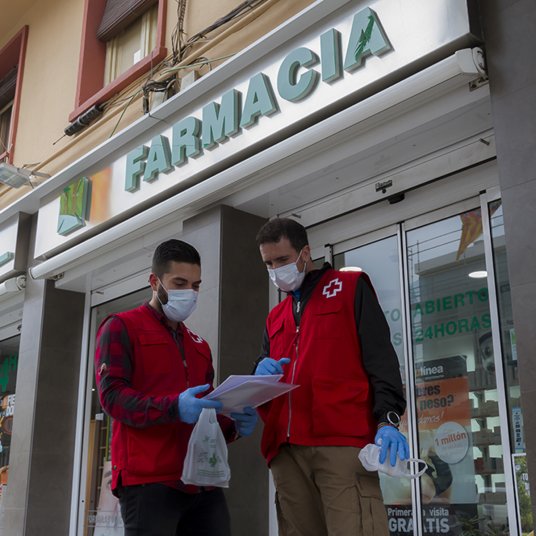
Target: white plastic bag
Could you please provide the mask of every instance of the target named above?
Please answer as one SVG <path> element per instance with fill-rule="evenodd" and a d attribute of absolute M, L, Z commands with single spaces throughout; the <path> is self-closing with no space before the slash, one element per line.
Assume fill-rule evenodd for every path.
<path fill-rule="evenodd" d="M 184 462 L 183 471 L 181 479 L 183 483 L 202 486 L 229 487 L 230 469 L 228 463 L 228 454 L 226 442 L 217 419 L 215 409 L 204 408 L 193 430 L 189 441 L 187 453 Z"/>
<path fill-rule="evenodd" d="M 390 476 L 398 477 L 402 477 L 414 479 L 421 477 L 427 469 L 427 465 L 425 461 L 415 458 L 411 458 L 407 460 L 401 460 L 397 457 L 395 466 L 391 466 L 389 455 L 382 465 L 379 460 L 380 456 L 380 446 L 373 444 L 368 444 L 360 450 L 358 457 L 366 471 L 379 471 Z"/>

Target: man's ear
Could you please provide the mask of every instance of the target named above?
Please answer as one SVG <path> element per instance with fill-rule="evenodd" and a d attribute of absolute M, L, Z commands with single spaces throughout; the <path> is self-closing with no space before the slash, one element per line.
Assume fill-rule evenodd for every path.
<path fill-rule="evenodd" d="M 157 276 L 153 273 L 151 273 L 149 277 L 149 282 L 151 287 L 153 291 L 156 291 L 157 289 L 158 284 L 159 280 Z"/>
<path fill-rule="evenodd" d="M 302 257 L 305 262 L 308 262 L 311 258 L 311 250 L 310 245 L 305 245 L 302 250 Z"/>

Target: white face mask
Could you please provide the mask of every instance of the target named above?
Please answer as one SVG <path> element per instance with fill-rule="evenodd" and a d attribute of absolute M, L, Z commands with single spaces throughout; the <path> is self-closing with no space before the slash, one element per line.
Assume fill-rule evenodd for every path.
<path fill-rule="evenodd" d="M 285 292 L 289 292 L 294 291 L 301 287 L 305 276 L 305 264 L 304 267 L 303 272 L 300 272 L 297 266 L 297 263 L 300 258 L 302 252 L 301 250 L 298 258 L 295 262 L 273 269 L 268 268 L 268 272 L 271 280 L 279 289 Z"/>
<path fill-rule="evenodd" d="M 397 457 L 396 466 L 391 466 L 388 455 L 383 464 L 379 463 L 380 447 L 375 444 L 368 444 L 362 448 L 358 456 L 364 468 L 369 471 L 379 471 L 393 477 L 404 477 L 414 479 L 419 478 L 427 470 L 427 464 L 423 460 L 414 458 L 407 460 L 401 460 Z M 414 474 L 413 470 L 414 463 L 418 466 L 422 464 L 423 467 Z"/>
<path fill-rule="evenodd" d="M 171 321 L 178 322 L 182 322 L 188 318 L 193 312 L 195 310 L 198 296 L 198 292 L 192 289 L 170 290 L 166 289 L 160 280 L 162 287 L 167 292 L 168 298 L 167 303 L 163 304 L 157 294 L 157 297 L 161 304 L 165 316 Z"/>

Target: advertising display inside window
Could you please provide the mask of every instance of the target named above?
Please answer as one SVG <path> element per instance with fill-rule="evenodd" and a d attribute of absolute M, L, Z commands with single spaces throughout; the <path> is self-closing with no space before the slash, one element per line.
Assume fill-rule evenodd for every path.
<path fill-rule="evenodd" d="M 477 209 L 407 232 L 407 245 L 409 286 L 419 448 L 419 457 L 427 462 L 428 468 L 421 480 L 421 495 L 424 533 L 428 534 L 501 533 L 507 529 L 507 511 L 503 453 L 501 442 L 498 393 L 493 356 L 492 328 L 490 311 L 481 210 Z"/>
<path fill-rule="evenodd" d="M 90 357 L 88 371 L 91 381 L 91 401 L 89 418 L 87 422 L 88 430 L 87 435 L 87 476 L 85 490 L 86 499 L 85 503 L 86 507 L 84 522 L 84 536 L 123 536 L 124 530 L 118 500 L 111 492 L 111 484 L 112 474 L 110 445 L 111 447 L 112 420 L 104 411 L 100 404 L 96 387 L 92 356 Z M 140 305 L 149 299 L 150 293 L 146 288 L 96 307 L 92 311 L 92 329 L 96 330 L 102 321 L 111 314 L 130 309 Z"/>
<path fill-rule="evenodd" d="M 9 475 L 9 464 L 12 432 L 15 409 L 15 393 L 19 354 L 20 336 L 15 336 L 0 342 L 0 530 L 2 527 L 3 508 L 2 503 L 8 485 Z"/>

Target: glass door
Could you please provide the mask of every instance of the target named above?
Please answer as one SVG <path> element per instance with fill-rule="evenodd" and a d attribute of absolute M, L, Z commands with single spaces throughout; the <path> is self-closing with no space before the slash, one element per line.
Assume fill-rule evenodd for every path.
<path fill-rule="evenodd" d="M 9 468 L 11 448 L 11 441 L 15 411 L 16 389 L 16 385 L 19 357 L 20 335 L 17 335 L 0 341 L 0 534 L 2 534 L 4 526 L 3 521 L 4 510 L 3 499 L 7 490 L 10 469 Z"/>
<path fill-rule="evenodd" d="M 91 328 L 90 349 L 88 365 L 88 382 L 90 386 L 90 395 L 87 402 L 86 426 L 84 452 L 85 464 L 85 484 L 82 494 L 85 498 L 82 514 L 82 535 L 87 536 L 121 536 L 125 533 L 119 509 L 118 499 L 111 492 L 111 444 L 112 420 L 104 411 L 101 406 L 96 388 L 93 359 L 95 338 L 98 327 L 105 318 L 112 314 L 130 309 L 142 304 L 150 298 L 150 291 L 145 288 L 135 292 L 93 308 L 91 312 Z"/>
<path fill-rule="evenodd" d="M 484 195 L 462 204 L 403 222 L 393 227 L 332 245 L 334 268 L 345 270 L 364 270 L 370 277 L 391 330 L 391 339 L 398 356 L 407 395 L 408 407 L 401 429 L 410 440 L 413 456 L 424 459 L 428 468 L 417 482 L 380 476 L 391 534 L 462 535 L 517 534 L 517 524 L 529 527 L 528 512 L 516 511 L 514 493 L 515 471 L 523 472 L 524 443 L 514 330 L 510 300 L 501 203 Z M 525 502 L 526 483 L 517 487 L 519 505 Z"/>
<path fill-rule="evenodd" d="M 335 269 L 343 270 L 363 271 L 369 275 L 390 328 L 391 340 L 398 357 L 404 390 L 407 386 L 406 369 L 406 356 L 404 340 L 404 327 L 403 300 L 400 237 L 399 229 L 394 227 L 379 233 L 372 242 L 367 241 L 367 237 L 356 241 L 352 241 L 334 246 L 333 264 Z M 390 534 L 413 534 L 413 494 L 411 480 L 394 478 L 380 473 L 380 482 L 385 505 L 389 519 Z M 408 437 L 408 417 L 411 413 L 409 406 L 401 422 L 401 431 Z"/>
<path fill-rule="evenodd" d="M 428 534 L 463 533 L 503 533 L 507 524 L 506 492 L 499 412 L 499 401 L 493 356 L 492 326 L 483 235 L 481 208 L 475 209 L 408 231 L 406 237 L 411 335 L 415 377 L 415 390 L 419 455 L 429 465 L 420 482 L 423 530 Z"/>
<path fill-rule="evenodd" d="M 515 485 L 506 487 L 508 502 L 516 505 L 518 534 L 529 534 L 534 528 L 525 448 L 525 438 L 521 400 L 515 330 L 513 316 L 506 253 L 506 245 L 502 205 L 501 199 L 486 199 L 482 209 L 488 213 L 485 219 L 489 224 L 484 226 L 484 233 L 488 242 L 487 262 L 488 278 L 496 291 L 490 295 L 494 300 L 492 319 L 497 327 L 493 331 L 493 346 L 490 350 L 491 354 L 489 360 L 493 360 L 497 375 L 500 400 L 499 407 L 503 410 L 502 429 L 504 436 L 503 443 L 510 447 L 511 461 L 505 456 L 504 463 L 505 472 L 511 471 L 510 479 Z M 516 516 L 510 515 L 512 519 Z"/>

